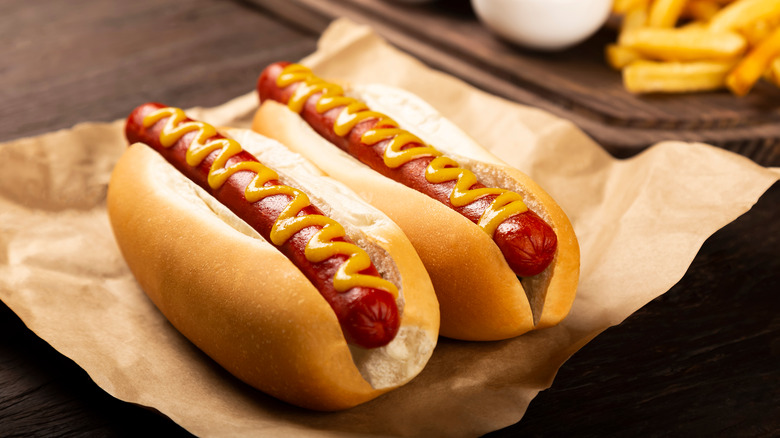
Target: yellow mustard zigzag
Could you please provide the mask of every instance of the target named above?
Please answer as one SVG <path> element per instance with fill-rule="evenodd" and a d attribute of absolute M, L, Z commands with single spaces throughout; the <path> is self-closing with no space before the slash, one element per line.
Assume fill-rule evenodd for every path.
<path fill-rule="evenodd" d="M 453 206 L 458 207 L 467 205 L 482 197 L 489 195 L 499 195 L 480 217 L 477 225 L 492 237 L 497 227 L 507 218 L 527 211 L 527 207 L 518 193 L 499 188 L 471 188 L 478 180 L 471 170 L 461 168 L 457 162 L 445 156 L 431 145 L 427 145 L 415 135 L 399 127 L 398 123 L 386 115 L 369 109 L 366 104 L 351 97 L 345 96 L 343 88 L 337 84 L 327 82 L 313 74 L 309 68 L 299 64 L 290 64 L 283 69 L 275 82 L 278 87 L 283 88 L 296 83 L 300 83 L 289 99 L 288 106 L 294 112 L 301 113 L 309 98 L 318 93 L 322 93 L 316 103 L 316 111 L 321 114 L 333 108 L 344 107 L 335 120 L 333 130 L 339 136 L 346 136 L 359 123 L 368 119 L 377 119 L 376 125 L 361 136 L 361 142 L 370 146 L 383 141 L 389 141 L 383 155 L 384 165 L 394 169 L 416 158 L 435 157 L 427 167 L 425 176 L 427 181 L 433 183 L 440 183 L 456 180 L 455 186 L 449 197 Z M 407 147 L 410 143 L 418 146 Z"/>
<path fill-rule="evenodd" d="M 277 246 L 284 244 L 290 237 L 305 227 L 314 226 L 322 227 L 309 241 L 305 246 L 304 253 L 307 260 L 313 263 L 318 263 L 336 255 L 345 255 L 349 258 L 337 271 L 334 277 L 333 286 L 339 292 L 344 292 L 354 287 L 367 287 L 385 290 L 397 298 L 399 292 L 394 284 L 380 277 L 358 273 L 371 266 L 370 258 L 364 250 L 354 244 L 346 242 L 336 242 L 332 240 L 345 237 L 345 230 L 338 222 L 324 215 L 300 214 L 301 210 L 311 205 L 308 196 L 298 189 L 281 184 L 266 186 L 269 181 L 278 180 L 278 173 L 256 161 L 243 161 L 226 167 L 228 160 L 243 150 L 235 140 L 226 138 L 209 139 L 217 134 L 217 130 L 211 125 L 198 121 L 186 121 L 186 116 L 182 109 L 167 107 L 154 111 L 143 118 L 143 125 L 147 128 L 168 117 L 159 137 L 161 145 L 166 148 L 173 145 L 187 133 L 193 131 L 198 131 L 186 154 L 187 164 L 194 167 L 199 165 L 209 154 L 216 150 L 221 150 L 217 158 L 213 163 L 208 174 L 208 184 L 213 190 L 221 187 L 230 176 L 239 171 L 250 171 L 256 174 L 245 190 L 245 199 L 252 204 L 268 196 L 285 195 L 293 197 L 274 223 L 270 235 L 272 243 Z"/>

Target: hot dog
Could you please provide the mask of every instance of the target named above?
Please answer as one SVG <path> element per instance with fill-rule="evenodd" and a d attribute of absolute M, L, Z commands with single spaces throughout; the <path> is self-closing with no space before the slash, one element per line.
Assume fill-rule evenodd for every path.
<path fill-rule="evenodd" d="M 131 146 L 116 166 L 109 188 L 108 210 L 119 246 L 130 268 L 147 294 L 173 325 L 220 364 L 246 382 L 274 396 L 298 405 L 321 410 L 343 409 L 371 399 L 410 380 L 420 371 L 434 350 L 438 329 L 438 308 L 429 279 L 413 249 L 400 230 L 382 214 L 361 202 L 346 188 L 324 178 L 315 168 L 277 143 L 246 130 L 227 130 L 229 137 L 208 124 L 187 118 L 182 110 L 154 103 L 138 106 L 127 119 L 125 133 Z M 237 141 L 282 168 L 271 171 Z"/>
<path fill-rule="evenodd" d="M 405 92 L 385 87 L 381 90 L 393 97 L 373 99 L 371 105 L 390 102 L 379 112 L 362 101 L 371 98 L 372 88 L 352 87 L 347 95 L 342 86 L 324 81 L 304 66 L 277 62 L 266 68 L 258 79 L 258 91 L 262 105 L 255 118 L 253 129 L 279 140 L 316 163 L 327 173 L 350 186 L 398 223 L 413 243 L 430 273 L 440 301 L 442 318 L 441 334 L 454 338 L 472 340 L 494 340 L 512 337 L 532 329 L 553 326 L 567 315 L 575 294 L 579 271 L 579 248 L 569 220 L 553 199 L 524 174 L 506 165 L 473 142 L 455 128 L 448 130 L 449 137 L 441 141 L 427 142 L 421 139 L 420 123 L 444 125 L 445 121 L 428 105 Z M 424 117 L 409 113 L 424 108 Z M 378 176 L 371 176 L 362 170 L 372 168 Z M 383 177 L 398 184 L 392 184 L 376 179 Z M 405 123 L 396 122 L 399 117 L 406 117 Z M 417 207 L 409 207 L 413 199 Z M 285 111 L 276 103 L 285 104 Z"/>

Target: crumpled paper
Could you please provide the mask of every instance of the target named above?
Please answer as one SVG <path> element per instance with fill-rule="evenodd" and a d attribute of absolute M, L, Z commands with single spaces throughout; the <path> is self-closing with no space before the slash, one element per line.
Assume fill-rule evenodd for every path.
<path fill-rule="evenodd" d="M 549 386 L 562 363 L 597 334 L 623 320 L 681 279 L 704 240 L 749 209 L 780 176 L 776 170 L 763 168 L 740 156 L 702 144 L 664 142 L 629 160 L 614 160 L 569 121 L 483 93 L 454 78 L 433 70 L 387 44 L 369 28 L 339 19 L 323 34 L 317 52 L 303 61 L 322 77 L 361 83 L 378 82 L 405 88 L 421 96 L 501 158 L 531 175 L 557 200 L 570 217 L 581 244 L 581 281 L 571 314 L 561 325 L 506 341 L 478 343 L 442 339 L 426 369 L 408 385 L 354 409 L 336 413 L 311 412 L 282 403 L 251 388 L 229 375 L 176 331 L 145 296 L 129 272 L 115 244 L 105 211 L 105 194 L 111 168 L 126 146 L 121 123 L 83 123 L 71 129 L 0 144 L 0 298 L 38 335 L 82 367 L 100 387 L 117 398 L 156 409 L 198 436 L 260 435 L 318 437 L 350 434 L 417 436 L 475 436 L 519 422 L 533 396 Z M 217 125 L 247 127 L 258 104 L 253 92 L 216 108 L 191 110 L 190 115 Z"/>

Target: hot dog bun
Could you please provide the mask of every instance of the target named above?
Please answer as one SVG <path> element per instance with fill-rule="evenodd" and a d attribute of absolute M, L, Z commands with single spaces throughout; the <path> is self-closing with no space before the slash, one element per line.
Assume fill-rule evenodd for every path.
<path fill-rule="evenodd" d="M 412 246 L 395 224 L 341 185 L 325 177 L 304 160 L 277 143 L 249 131 L 228 130 L 243 147 L 278 172 L 281 179 L 308 192 L 313 203 L 344 226 L 349 236 L 367 251 L 383 277 L 395 283 L 400 292 L 401 327 L 394 341 L 383 347 L 368 350 L 348 345 L 333 310 L 295 265 L 233 213 L 167 163 L 157 152 L 142 144 L 132 145 L 120 159 L 111 175 L 107 203 L 111 223 L 122 254 L 143 290 L 178 330 L 231 373 L 252 386 L 289 403 L 316 410 L 342 410 L 374 398 L 413 379 L 427 363 L 436 344 L 439 324 L 438 305 L 430 281 Z"/>
<path fill-rule="evenodd" d="M 479 179 L 490 186 L 504 188 L 521 194 L 526 205 L 552 227 L 558 237 L 558 248 L 552 263 L 540 274 L 518 280 L 493 240 L 472 222 L 451 209 L 425 195 L 382 176 L 318 135 L 297 113 L 274 101 L 265 101 L 254 118 L 253 129 L 277 140 L 312 160 L 327 174 L 345 183 L 369 202 L 384 212 L 400 226 L 412 242 L 430 274 L 440 302 L 442 335 L 462 340 L 496 340 L 510 338 L 531 330 L 556 325 L 567 315 L 575 297 L 579 274 L 579 246 L 570 221 L 554 200 L 524 173 L 507 165 L 479 145 L 418 97 L 397 88 L 379 85 L 352 85 L 345 88 L 345 94 L 368 104 L 371 109 L 386 114 L 406 129 L 476 174 Z"/>

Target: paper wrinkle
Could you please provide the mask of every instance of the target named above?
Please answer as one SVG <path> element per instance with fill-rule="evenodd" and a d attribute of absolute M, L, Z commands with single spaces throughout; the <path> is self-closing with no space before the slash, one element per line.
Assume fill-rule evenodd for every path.
<path fill-rule="evenodd" d="M 550 385 L 558 368 L 568 357 L 603 330 L 623 320 L 641 306 L 665 292 L 682 277 L 706 237 L 748 210 L 780 176 L 778 169 L 764 169 L 745 158 L 707 145 L 664 142 L 629 160 L 614 160 L 571 123 L 539 110 L 518 105 L 479 91 L 452 77 L 430 69 L 380 40 L 369 28 L 339 19 L 322 35 L 318 51 L 303 61 L 324 78 L 359 83 L 382 83 L 412 91 L 509 164 L 529 174 L 557 200 L 571 218 L 581 244 L 581 281 L 571 314 L 561 325 L 506 341 L 481 343 L 441 340 L 425 370 L 408 385 L 348 411 L 328 414 L 311 412 L 281 403 L 240 383 L 193 346 L 168 323 L 138 287 L 119 254 L 105 214 L 105 191 L 111 169 L 126 146 L 120 121 L 109 124 L 80 124 L 71 129 L 0 144 L 0 298 L 39 336 L 84 368 L 98 385 L 117 398 L 155 408 L 198 436 L 254 435 L 319 437 L 352 435 L 469 436 L 482 434 L 518 422 L 535 395 Z M 252 92 L 213 109 L 194 109 L 188 114 L 219 126 L 248 127 L 258 101 Z"/>

